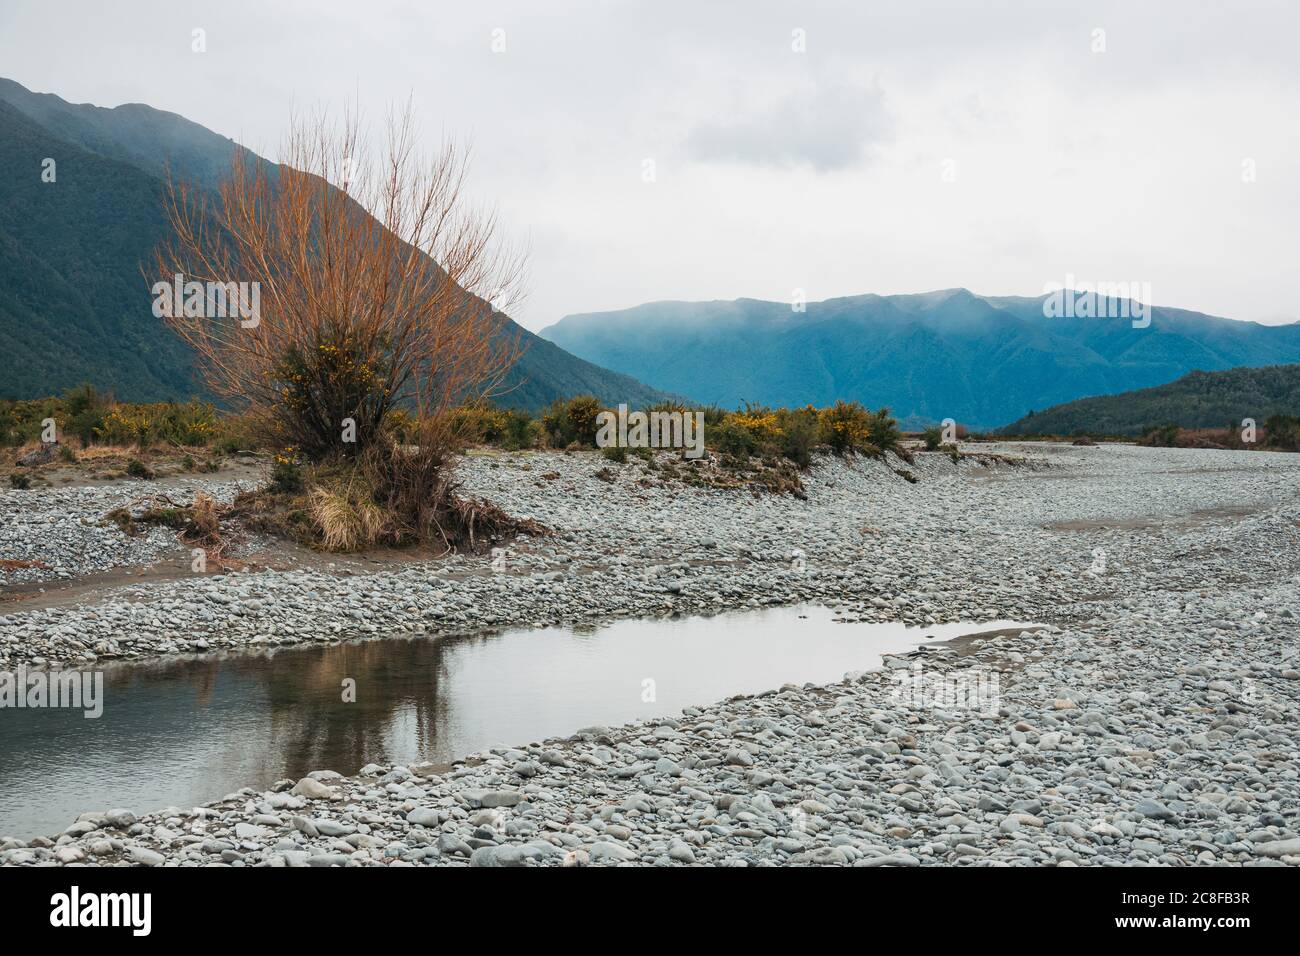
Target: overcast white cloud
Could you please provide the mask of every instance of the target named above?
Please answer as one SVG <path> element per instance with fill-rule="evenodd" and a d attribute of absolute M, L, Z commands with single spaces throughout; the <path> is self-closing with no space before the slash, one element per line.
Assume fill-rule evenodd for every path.
<path fill-rule="evenodd" d="M 731 120 L 711 120 L 693 128 L 687 138 L 687 155 L 701 161 L 792 167 L 806 164 L 820 172 L 850 168 L 868 160 L 893 131 L 881 89 L 828 85 L 821 87 L 812 85 L 756 114 Z"/>
<path fill-rule="evenodd" d="M 569 313 L 622 307 L 661 298 L 788 298 L 796 287 L 813 299 L 867 292 L 894 293 L 964 285 L 980 292 L 1034 294 L 1065 278 L 1150 281 L 1156 302 L 1267 322 L 1300 320 L 1292 289 L 1300 214 L 1300 127 L 1294 120 L 1300 69 L 1292 48 L 1300 7 L 1288 2 L 1048 3 L 715 3 L 440 3 L 216 2 L 4 0 L 0 7 L 0 75 L 71 100 L 111 106 L 132 100 L 175 111 L 273 157 L 291 106 L 339 105 L 356 98 L 372 117 L 412 93 L 431 142 L 444 132 L 473 136 L 475 196 L 497 203 L 508 228 L 532 247 L 531 289 L 519 318 L 535 330 Z M 207 31 L 207 53 L 190 51 L 194 28 Z M 805 31 L 806 51 L 793 50 L 795 30 Z M 1094 52 L 1097 29 L 1104 30 L 1105 52 Z M 644 181 L 645 160 L 654 161 L 654 182 Z M 1242 181 L 1248 160 L 1258 175 Z"/>

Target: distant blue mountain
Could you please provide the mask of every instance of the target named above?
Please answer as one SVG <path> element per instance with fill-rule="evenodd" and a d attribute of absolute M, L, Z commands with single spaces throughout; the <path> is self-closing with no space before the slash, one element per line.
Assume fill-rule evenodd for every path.
<path fill-rule="evenodd" d="M 1019 419 L 1030 411 L 1088 396 L 1111 394 L 1169 382 L 1191 371 L 1300 363 L 1300 324 L 1268 326 L 1158 306 L 1150 309 L 1148 327 L 1135 328 L 1131 317 L 1046 317 L 1043 297 L 992 297 L 957 289 L 912 295 L 863 295 L 807 304 L 805 312 L 794 312 L 789 304 L 748 299 L 706 302 L 655 302 L 620 311 L 569 315 L 540 333 L 542 337 L 591 362 L 628 374 L 656 388 L 732 408 L 745 401 L 771 405 L 823 404 L 850 398 L 873 407 L 886 404 L 907 427 L 952 418 L 973 428 L 991 428 Z M 1100 312 L 1119 313 L 1117 300 L 1098 299 Z"/>

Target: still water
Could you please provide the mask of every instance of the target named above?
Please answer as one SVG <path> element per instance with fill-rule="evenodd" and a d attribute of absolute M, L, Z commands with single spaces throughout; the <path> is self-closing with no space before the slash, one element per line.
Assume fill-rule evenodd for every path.
<path fill-rule="evenodd" d="M 245 785 L 264 789 L 277 780 L 327 768 L 349 775 L 368 763 L 446 762 L 489 747 L 568 735 L 581 727 L 675 714 L 682 708 L 795 683 L 834 681 L 848 671 L 879 667 L 881 654 L 904 651 L 925 642 L 1010 626 L 1007 622 L 905 628 L 898 624 L 837 623 L 830 608 L 803 605 L 702 617 L 621 621 L 594 629 L 544 628 L 449 638 L 411 638 L 185 659 L 106 668 L 102 717 L 86 720 L 78 710 L 0 709 L 0 836 L 54 835 L 85 811 L 122 807 L 141 813 L 171 805 L 190 807 L 214 800 Z M 355 680 L 355 702 L 343 701 L 344 680 Z"/>

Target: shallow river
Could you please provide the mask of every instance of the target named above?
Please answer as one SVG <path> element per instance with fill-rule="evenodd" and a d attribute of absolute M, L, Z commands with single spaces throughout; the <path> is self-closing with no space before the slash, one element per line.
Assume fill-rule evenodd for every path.
<path fill-rule="evenodd" d="M 73 710 L 0 709 L 0 836 L 54 835 L 85 811 L 124 807 L 139 813 L 171 806 L 197 806 L 245 786 L 264 789 L 277 780 L 325 768 L 351 775 L 367 763 L 446 762 L 495 745 L 520 744 L 572 733 L 580 727 L 676 714 L 684 707 L 795 683 L 836 681 L 847 671 L 879 667 L 881 654 L 911 649 L 922 643 L 1011 626 L 1008 622 L 906 628 L 896 624 L 836 623 L 828 608 L 806 605 L 689 618 L 622 621 L 594 629 L 551 628 L 452 638 L 412 638 L 186 659 L 106 668 L 103 715 L 92 720 Z M 355 701 L 344 701 L 347 680 L 355 681 Z"/>

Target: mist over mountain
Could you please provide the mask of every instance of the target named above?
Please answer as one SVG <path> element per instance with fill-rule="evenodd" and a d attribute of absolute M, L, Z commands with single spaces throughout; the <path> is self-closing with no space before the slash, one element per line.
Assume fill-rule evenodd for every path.
<path fill-rule="evenodd" d="M 862 295 L 809 303 L 801 313 L 784 303 L 745 299 L 726 302 L 655 302 L 619 311 L 570 315 L 536 336 L 506 319 L 504 328 L 521 336 L 528 349 L 511 374 L 503 404 L 535 409 L 558 397 L 592 392 L 608 404 L 642 405 L 675 394 L 730 407 L 750 402 L 772 405 L 827 404 L 841 398 L 888 406 L 908 427 L 951 418 L 978 429 L 1016 421 L 1034 409 L 1167 383 L 1189 373 L 1300 362 L 1300 325 L 1265 326 L 1155 305 L 1148 328 L 1135 328 L 1129 318 L 1045 317 L 1042 297 L 980 296 L 962 288 L 914 295 Z M 152 313 L 147 283 L 139 270 L 167 232 L 161 205 L 165 170 L 211 189 L 228 168 L 236 143 L 180 116 L 135 103 L 107 109 L 37 93 L 0 78 L 0 341 L 8 357 L 0 397 L 32 397 L 90 381 L 126 400 L 184 398 L 199 391 L 187 348 Z M 44 160 L 56 160 L 56 182 L 42 181 Z"/>
<path fill-rule="evenodd" d="M 0 78 L 0 348 L 6 356 L 0 398 L 24 398 L 55 393 L 87 381 L 123 400 L 183 399 L 200 392 L 188 348 L 153 314 L 149 286 L 140 270 L 168 232 L 162 205 L 165 172 L 211 190 L 228 170 L 238 144 L 180 116 L 135 103 L 109 109 L 67 102 L 55 95 L 34 93 L 14 81 Z M 590 393 L 609 403 L 647 404 L 668 397 L 626 376 L 573 356 L 503 317 L 503 332 L 519 335 L 526 351 L 508 377 L 500 403 L 534 410 L 559 397 Z M 47 158 L 55 161 L 53 183 L 41 178 Z"/>
<path fill-rule="evenodd" d="M 852 398 L 872 407 L 886 405 L 910 427 L 951 418 L 974 428 L 997 427 L 1039 409 L 1087 396 L 1110 394 L 1165 383 L 1191 371 L 1300 362 L 1300 325 L 1267 326 L 1154 305 L 1148 326 L 1136 329 L 1130 317 L 1045 316 L 1043 297 L 981 296 L 962 288 L 919 294 L 883 296 L 871 294 L 808 303 L 804 312 L 795 312 L 789 303 L 745 299 L 705 302 L 656 302 L 618 311 L 569 315 L 539 334 L 580 357 L 617 370 L 659 388 L 732 408 L 744 402 L 790 406 Z M 1119 312 L 1118 301 L 1098 299 L 1111 315 Z"/>

